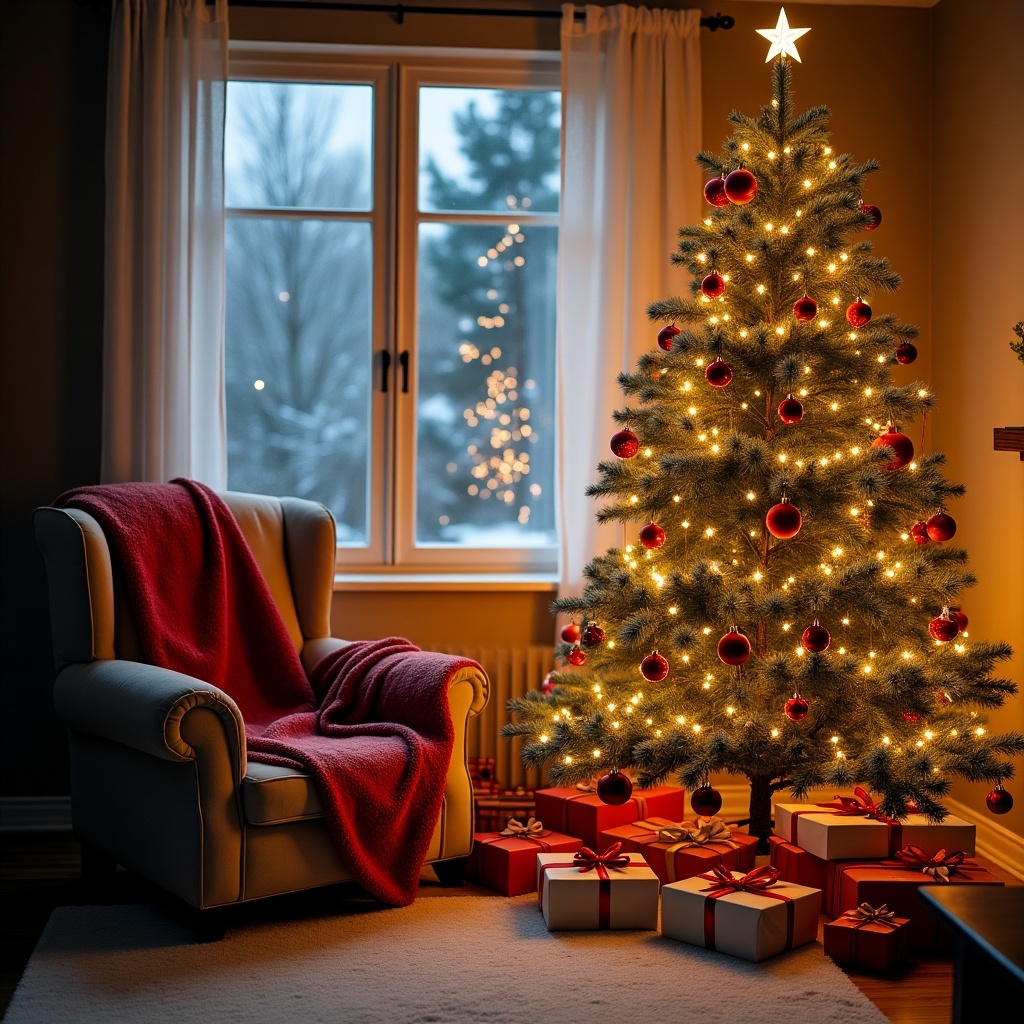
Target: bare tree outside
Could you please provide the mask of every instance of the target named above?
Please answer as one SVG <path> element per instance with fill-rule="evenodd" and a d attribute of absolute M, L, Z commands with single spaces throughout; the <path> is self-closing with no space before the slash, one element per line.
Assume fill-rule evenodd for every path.
<path fill-rule="evenodd" d="M 371 236 L 369 220 L 339 220 L 309 215 L 259 216 L 256 212 L 228 217 L 226 236 L 228 276 L 226 362 L 229 486 L 234 489 L 299 496 L 321 501 L 335 512 L 340 543 L 365 543 L 367 536 L 371 339 Z M 368 144 L 330 145 L 345 121 L 348 93 L 361 87 L 232 82 L 229 91 L 229 113 L 240 159 L 227 175 L 230 205 L 249 211 L 287 211 L 369 207 Z"/>
<path fill-rule="evenodd" d="M 560 108 L 558 91 L 422 87 L 439 105 L 420 102 L 419 209 L 428 213 L 407 252 L 416 255 L 417 332 L 413 351 L 416 403 L 416 545 L 490 548 L 552 545 L 556 542 L 554 476 L 554 284 L 556 268 Z M 371 436 L 373 265 L 371 213 L 388 198 L 372 194 L 373 87 L 369 85 L 231 81 L 226 133 L 227 247 L 226 383 L 229 487 L 319 500 L 334 511 L 340 545 L 370 545 L 370 469 L 382 439 Z"/>

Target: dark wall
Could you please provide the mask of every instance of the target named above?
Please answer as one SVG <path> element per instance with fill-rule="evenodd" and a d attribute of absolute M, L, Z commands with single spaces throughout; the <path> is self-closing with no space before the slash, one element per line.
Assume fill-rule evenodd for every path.
<path fill-rule="evenodd" d="M 0 6 L 0 221 L 3 236 L 0 245 L 0 419 L 3 441 L 3 471 L 0 475 L 0 617 L 3 668 L 0 708 L 1 794 L 30 796 L 67 793 L 66 741 L 51 709 L 52 669 L 43 565 L 32 535 L 31 512 L 71 485 L 98 481 L 100 448 L 103 221 L 103 166 L 108 14 L 62 0 L 5 0 Z"/>

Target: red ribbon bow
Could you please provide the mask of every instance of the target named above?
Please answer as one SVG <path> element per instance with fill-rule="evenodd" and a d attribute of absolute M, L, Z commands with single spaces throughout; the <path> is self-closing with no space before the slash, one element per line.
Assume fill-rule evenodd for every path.
<path fill-rule="evenodd" d="M 780 873 L 777 867 L 769 865 L 761 865 L 740 878 L 734 878 L 731 872 L 720 865 L 716 865 L 710 872 L 700 874 L 699 877 L 714 883 L 703 892 L 713 892 L 717 895 L 726 895 L 730 892 L 745 891 L 757 894 L 766 894 L 765 890 L 776 884 L 780 879 Z"/>
<path fill-rule="evenodd" d="M 832 808 L 837 815 L 844 816 L 860 816 L 869 817 L 887 824 L 897 824 L 897 821 L 884 813 L 879 805 L 875 803 L 866 790 L 859 786 L 854 789 L 854 797 L 838 796 L 831 802 L 818 803 L 817 806 Z"/>
<path fill-rule="evenodd" d="M 600 876 L 602 869 L 609 867 L 617 869 L 630 865 L 629 855 L 620 853 L 622 844 L 617 841 L 600 854 L 588 847 L 584 846 L 574 854 L 573 861 L 581 873 L 597 869 Z"/>
<path fill-rule="evenodd" d="M 704 908 L 704 943 L 706 948 L 715 950 L 715 908 L 718 898 L 742 891 L 783 901 L 786 906 L 787 919 L 785 949 L 792 948 L 794 931 L 795 909 L 791 898 L 772 889 L 780 879 L 780 872 L 775 866 L 761 865 L 740 878 L 734 878 L 730 871 L 718 865 L 710 872 L 701 874 L 697 877 L 713 882 L 711 886 L 701 891 L 706 893 Z"/>
<path fill-rule="evenodd" d="M 935 880 L 946 882 L 951 871 L 956 871 L 959 866 L 963 864 L 966 856 L 963 851 L 955 851 L 948 854 L 942 848 L 933 855 L 929 855 L 922 848 L 912 845 L 907 845 L 896 853 L 896 859 L 909 869 L 919 870 L 929 875 Z"/>

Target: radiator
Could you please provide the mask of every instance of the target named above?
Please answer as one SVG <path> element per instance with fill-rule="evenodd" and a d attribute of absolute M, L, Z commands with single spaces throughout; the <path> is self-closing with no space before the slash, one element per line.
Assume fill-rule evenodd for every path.
<path fill-rule="evenodd" d="M 485 709 L 468 723 L 468 757 L 493 757 L 495 761 L 495 777 L 501 789 L 523 787 L 533 790 L 544 786 L 544 769 L 526 769 L 521 760 L 522 739 L 501 737 L 500 728 L 511 719 L 506 705 L 510 699 L 524 695 L 527 691 L 539 689 L 547 673 L 557 667 L 552 646 L 529 646 L 506 648 L 465 646 L 447 642 L 421 645 L 424 649 L 471 658 L 482 666 L 490 681 L 490 695 Z"/>

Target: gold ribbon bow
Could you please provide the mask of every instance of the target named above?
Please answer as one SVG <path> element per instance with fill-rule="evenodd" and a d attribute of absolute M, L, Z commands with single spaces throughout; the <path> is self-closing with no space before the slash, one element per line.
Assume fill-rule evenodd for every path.
<path fill-rule="evenodd" d="M 711 842 L 723 842 L 732 847 L 737 845 L 730 838 L 731 832 L 722 820 L 716 817 L 700 819 L 696 822 L 684 821 L 676 825 L 668 826 L 659 830 L 657 841 L 671 843 L 681 843 L 687 845 L 704 845 Z"/>
<path fill-rule="evenodd" d="M 506 827 L 500 834 L 504 836 L 510 836 L 518 838 L 535 838 L 542 835 L 546 832 L 541 821 L 531 816 L 525 825 L 515 818 L 510 818 Z"/>
<path fill-rule="evenodd" d="M 895 915 L 894 911 L 888 910 L 886 903 L 877 908 L 872 908 L 868 902 L 862 902 L 858 907 L 846 912 L 843 916 L 852 920 L 856 920 L 862 924 L 876 922 L 882 924 L 890 924 Z"/>

